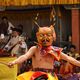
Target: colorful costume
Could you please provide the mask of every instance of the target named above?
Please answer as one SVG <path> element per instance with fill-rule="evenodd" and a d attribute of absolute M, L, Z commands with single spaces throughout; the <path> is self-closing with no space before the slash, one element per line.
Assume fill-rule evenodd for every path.
<path fill-rule="evenodd" d="M 43 79 L 48 80 L 58 80 L 57 77 L 53 77 L 50 73 L 38 72 L 28 71 L 30 72 L 26 72 L 22 74 L 17 77 L 17 80 L 39 80 Z M 42 79 L 41 76 L 44 76 Z"/>

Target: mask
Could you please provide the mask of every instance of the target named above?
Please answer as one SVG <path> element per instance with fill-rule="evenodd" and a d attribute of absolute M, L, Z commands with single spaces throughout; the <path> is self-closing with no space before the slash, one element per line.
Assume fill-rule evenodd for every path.
<path fill-rule="evenodd" d="M 52 43 L 54 39 L 55 37 L 56 39 L 56 33 L 55 35 L 54 27 L 52 25 L 49 27 L 39 27 L 39 29 L 37 33 L 36 34 L 38 42 L 41 46 L 46 46 L 44 47 L 52 45 Z"/>

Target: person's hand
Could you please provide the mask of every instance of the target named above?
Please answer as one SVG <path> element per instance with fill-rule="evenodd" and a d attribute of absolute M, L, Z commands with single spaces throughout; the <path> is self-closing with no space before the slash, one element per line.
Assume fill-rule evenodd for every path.
<path fill-rule="evenodd" d="M 15 63 L 14 61 L 12 62 L 10 62 L 6 65 L 9 65 L 7 66 L 11 68 L 14 67 Z"/>

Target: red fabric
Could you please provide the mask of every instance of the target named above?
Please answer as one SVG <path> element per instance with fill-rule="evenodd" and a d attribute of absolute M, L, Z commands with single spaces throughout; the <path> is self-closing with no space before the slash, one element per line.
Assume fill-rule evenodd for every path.
<path fill-rule="evenodd" d="M 60 54 L 62 50 L 62 48 L 61 48 L 50 46 L 46 47 L 40 47 L 41 51 L 41 55 L 44 56 L 48 54 L 51 54 L 54 58 L 55 60 L 59 61 L 60 59 Z M 54 52 L 55 52 L 55 53 L 54 54 Z"/>
<path fill-rule="evenodd" d="M 41 75 L 45 75 L 47 78 L 48 76 L 45 72 L 41 72 L 37 71 L 39 72 L 35 72 L 32 76 L 30 80 L 33 80 L 41 76 Z"/>

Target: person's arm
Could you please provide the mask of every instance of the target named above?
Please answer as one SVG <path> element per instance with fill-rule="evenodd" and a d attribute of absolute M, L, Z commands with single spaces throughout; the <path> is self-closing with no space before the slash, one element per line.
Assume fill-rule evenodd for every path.
<path fill-rule="evenodd" d="M 72 57 L 69 56 L 63 53 L 61 53 L 60 58 L 71 63 L 72 64 L 80 67 L 80 62 Z"/>
<path fill-rule="evenodd" d="M 12 66 L 16 64 L 19 64 L 32 57 L 32 56 L 35 52 L 36 48 L 36 46 L 34 46 L 30 48 L 28 52 L 26 52 L 26 53 L 15 60 L 11 62 L 8 63 L 8 66 Z"/>

